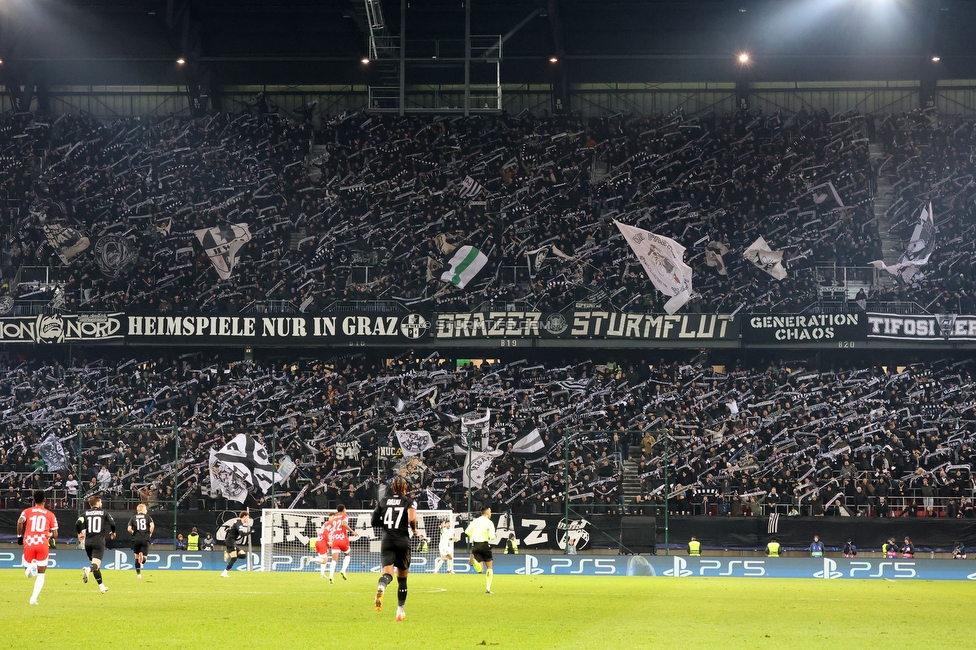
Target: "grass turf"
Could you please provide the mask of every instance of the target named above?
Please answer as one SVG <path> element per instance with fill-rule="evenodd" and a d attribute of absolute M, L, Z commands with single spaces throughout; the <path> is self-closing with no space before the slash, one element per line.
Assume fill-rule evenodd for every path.
<path fill-rule="evenodd" d="M 274 574 L 235 572 L 226 580 L 216 572 L 151 571 L 137 582 L 134 571 L 103 571 L 108 594 L 100 594 L 93 580 L 83 585 L 79 570 L 50 569 L 38 608 L 27 604 L 33 583 L 19 570 L 0 570 L 0 629 L 5 630 L 3 648 L 69 647 L 170 648 L 184 647 L 231 648 L 483 648 L 750 648 L 915 647 L 970 647 L 972 640 L 971 608 L 976 587 L 968 582 L 908 582 L 904 581 L 631 577 L 495 576 L 492 596 L 484 593 L 484 576 L 412 574 L 410 578 L 406 621 L 395 624 L 396 581 L 389 587 L 383 612 L 375 613 L 372 604 L 377 575 L 356 573 L 331 585 L 316 573 Z"/>

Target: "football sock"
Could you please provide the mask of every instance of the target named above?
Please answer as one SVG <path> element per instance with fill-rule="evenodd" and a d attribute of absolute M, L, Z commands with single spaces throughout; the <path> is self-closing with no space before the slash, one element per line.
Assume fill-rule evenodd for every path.
<path fill-rule="evenodd" d="M 231 557 L 227 564 L 225 568 L 226 571 L 230 571 L 234 565 L 236 563 L 237 559 L 236 557 Z"/>
<path fill-rule="evenodd" d="M 347 554 L 344 558 L 341 570 L 342 573 L 346 573 L 347 570 L 350 562 L 351 557 Z"/>
<path fill-rule="evenodd" d="M 327 564 L 325 561 L 321 561 L 320 564 L 320 576 L 325 577 L 326 572 L 327 568 Z"/>
<path fill-rule="evenodd" d="M 453 573 L 454 569 L 454 560 L 452 559 L 448 559 L 447 562 L 447 568 L 448 572 Z"/>
<path fill-rule="evenodd" d="M 41 591 L 44 584 L 45 578 L 46 573 L 39 573 L 35 579 L 35 582 L 31 599 L 32 601 L 36 601 Z"/>
<path fill-rule="evenodd" d="M 435 563 L 434 572 L 437 573 L 443 564 L 445 560 L 438 559 Z"/>
<path fill-rule="evenodd" d="M 95 568 L 92 572 L 92 575 L 95 577 L 97 584 L 101 585 L 102 583 L 102 577 L 101 572 L 99 568 Z"/>
<path fill-rule="evenodd" d="M 406 600 L 408 591 L 407 586 L 407 577 L 397 577 L 398 585 L 398 607 L 403 608 Z"/>
<path fill-rule="evenodd" d="M 491 590 L 493 575 L 492 569 L 486 569 L 486 588 L 489 592 Z"/>
<path fill-rule="evenodd" d="M 378 590 L 385 591 L 385 588 L 391 583 L 393 578 L 392 575 L 387 574 L 383 573 L 379 579 L 378 584 Z"/>
<path fill-rule="evenodd" d="M 330 581 L 334 576 L 334 572 L 336 564 L 335 560 L 331 560 L 329 563 L 329 575 Z"/>
<path fill-rule="evenodd" d="M 141 569 L 142 565 L 137 558 L 135 561 L 135 568 L 137 575 L 141 575 Z"/>

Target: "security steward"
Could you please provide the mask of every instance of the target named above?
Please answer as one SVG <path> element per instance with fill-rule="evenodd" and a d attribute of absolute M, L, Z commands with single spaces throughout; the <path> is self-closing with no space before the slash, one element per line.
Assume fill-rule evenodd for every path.
<path fill-rule="evenodd" d="M 198 551 L 199 549 L 200 536 L 196 527 L 193 527 L 191 531 L 187 537 L 187 551 Z"/>
<path fill-rule="evenodd" d="M 780 545 L 777 540 L 773 537 L 767 545 L 766 552 L 768 557 L 772 558 L 776 558 L 780 557 Z"/>
<path fill-rule="evenodd" d="M 519 554 L 518 543 L 514 533 L 510 533 L 509 537 L 507 538 L 504 550 L 504 554 Z"/>
<path fill-rule="evenodd" d="M 689 556 L 696 557 L 701 557 L 701 544 L 694 535 L 692 536 L 688 544 L 688 548 Z"/>

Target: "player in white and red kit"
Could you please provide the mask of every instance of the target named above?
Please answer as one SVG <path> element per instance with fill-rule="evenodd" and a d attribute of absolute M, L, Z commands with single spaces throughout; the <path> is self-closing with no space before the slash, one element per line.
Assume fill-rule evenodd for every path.
<path fill-rule="evenodd" d="M 320 563 L 320 577 L 326 578 L 326 565 L 328 561 L 329 549 L 329 533 L 331 525 L 331 519 L 326 519 L 323 524 L 318 534 L 315 544 L 315 550 L 318 556 L 310 561 Z"/>
<path fill-rule="evenodd" d="M 45 581 L 46 569 L 48 562 L 50 540 L 56 536 L 58 525 L 54 514 L 45 508 L 45 493 L 41 490 L 34 490 L 33 495 L 34 506 L 23 511 L 18 519 L 17 526 L 18 543 L 24 546 L 23 559 L 25 567 L 25 573 L 28 578 L 36 576 L 30 604 L 37 605 L 37 599 Z"/>
<path fill-rule="evenodd" d="M 329 577 L 330 583 L 334 583 L 334 573 L 340 552 L 345 554 L 340 574 L 345 581 L 347 578 L 346 573 L 350 560 L 350 536 L 359 536 L 348 525 L 348 516 L 343 505 L 339 504 L 336 513 L 330 518 L 325 527 L 328 531 L 329 537 L 329 545 L 331 546 L 332 560 L 329 564 Z"/>

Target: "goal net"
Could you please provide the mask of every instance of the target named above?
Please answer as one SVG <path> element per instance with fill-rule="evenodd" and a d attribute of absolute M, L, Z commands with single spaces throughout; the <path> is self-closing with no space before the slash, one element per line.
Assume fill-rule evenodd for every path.
<path fill-rule="evenodd" d="M 262 528 L 261 559 L 263 571 L 318 571 L 320 566 L 316 561 L 315 542 L 323 524 L 336 510 L 300 509 L 264 509 L 262 513 Z M 347 510 L 349 527 L 359 535 L 350 537 L 350 572 L 365 572 L 378 571 L 380 567 L 381 530 L 371 526 L 372 510 Z M 458 529 L 459 516 L 449 510 L 417 510 L 418 528 L 427 543 L 426 552 L 421 552 L 421 541 L 418 535 L 411 538 L 412 557 L 411 570 L 424 572 L 431 568 L 439 557 L 438 546 L 440 535 L 440 522 L 449 520 L 457 538 L 460 533 Z"/>

